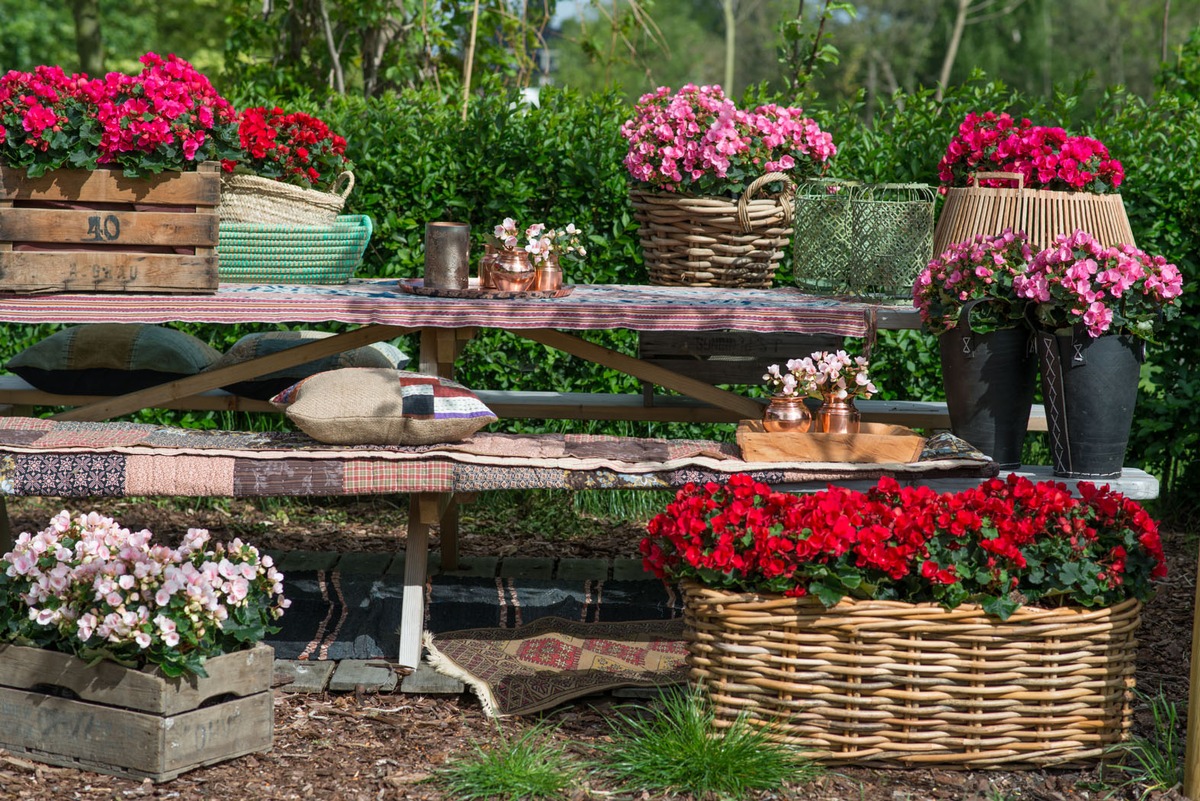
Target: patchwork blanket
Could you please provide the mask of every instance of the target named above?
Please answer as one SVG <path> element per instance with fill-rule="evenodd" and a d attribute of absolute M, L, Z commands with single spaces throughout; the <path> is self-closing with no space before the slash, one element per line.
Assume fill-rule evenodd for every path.
<path fill-rule="evenodd" d="M 519 435 L 482 433 L 458 443 L 417 446 L 329 446 L 292 432 L 205 431 L 125 422 L 94 423 L 11 417 L 0 419 L 0 494 L 70 497 L 107 496 L 194 496 L 335 495 L 418 492 L 461 492 L 521 488 L 576 489 L 626 488 L 667 489 L 744 472 L 770 484 L 872 480 L 888 474 L 898 478 L 989 477 L 998 473 L 995 463 L 949 433 L 930 438 L 918 461 L 901 464 L 745 462 L 734 443 L 705 440 L 679 440 L 564 434 Z"/>

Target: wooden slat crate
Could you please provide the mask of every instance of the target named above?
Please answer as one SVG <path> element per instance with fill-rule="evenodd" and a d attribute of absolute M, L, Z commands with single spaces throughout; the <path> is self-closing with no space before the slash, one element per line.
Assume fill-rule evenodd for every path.
<path fill-rule="evenodd" d="M 55 292 L 124 292 L 215 293 L 218 283 L 218 218 L 216 210 L 220 200 L 220 171 L 217 163 L 204 163 L 194 172 L 166 172 L 148 178 L 128 178 L 116 170 L 56 170 L 36 179 L 28 177 L 24 170 L 0 167 L 0 292 L 29 294 Z"/>
<path fill-rule="evenodd" d="M 273 742 L 273 698 L 270 686 L 273 673 L 273 649 L 263 644 L 248 650 L 211 658 L 204 663 L 208 678 L 168 680 L 154 674 L 125 668 L 110 661 L 90 666 L 75 657 L 47 650 L 4 644 L 0 648 L 0 730 L 0 748 L 46 763 L 159 782 L 170 780 L 191 769 L 250 753 L 270 750 Z"/>

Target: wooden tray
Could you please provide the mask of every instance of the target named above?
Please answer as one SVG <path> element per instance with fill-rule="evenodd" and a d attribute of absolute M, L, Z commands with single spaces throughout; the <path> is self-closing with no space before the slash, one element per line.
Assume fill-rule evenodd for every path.
<path fill-rule="evenodd" d="M 469 287 L 462 289 L 424 287 L 423 278 L 402 278 L 398 280 L 399 290 L 412 294 L 433 297 L 498 299 L 527 298 L 560 298 L 570 295 L 574 288 L 574 284 L 566 284 L 556 290 L 509 291 L 479 287 L 478 278 L 469 278 Z"/>
<path fill-rule="evenodd" d="M 907 427 L 875 423 L 862 423 L 859 434 L 790 433 L 765 431 L 761 420 L 740 420 L 735 437 L 743 458 L 747 462 L 905 463 L 918 460 L 926 440 Z"/>

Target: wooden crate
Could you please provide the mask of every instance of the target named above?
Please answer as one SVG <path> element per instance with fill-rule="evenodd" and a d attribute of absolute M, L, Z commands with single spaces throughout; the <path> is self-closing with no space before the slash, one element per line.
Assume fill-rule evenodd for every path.
<path fill-rule="evenodd" d="M 189 770 L 253 752 L 269 751 L 273 742 L 273 649 L 261 644 L 252 649 L 211 658 L 204 665 L 209 677 L 170 680 L 149 672 L 135 671 L 106 660 L 91 666 L 73 656 L 40 649 L 0 644 L 0 720 L 0 748 L 46 763 L 158 782 L 170 780 Z"/>
<path fill-rule="evenodd" d="M 195 172 L 167 172 L 147 178 L 128 178 L 116 170 L 55 170 L 39 178 L 29 178 L 23 169 L 0 168 L 0 293 L 101 292 L 215 293 L 218 285 L 218 217 L 216 209 L 220 199 L 220 172 L 217 163 L 205 163 Z"/>

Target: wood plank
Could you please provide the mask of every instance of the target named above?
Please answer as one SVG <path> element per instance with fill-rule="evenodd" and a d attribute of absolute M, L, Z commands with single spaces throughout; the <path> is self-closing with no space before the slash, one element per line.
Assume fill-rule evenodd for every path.
<path fill-rule="evenodd" d="M 761 407 L 758 402 L 733 393 L 718 389 L 707 383 L 682 376 L 654 365 L 648 365 L 634 358 L 552 329 L 520 330 L 522 336 L 595 363 L 618 370 L 737 413 L 745 417 L 755 417 L 761 415 Z"/>
<path fill-rule="evenodd" d="M 644 358 L 686 358 L 702 360 L 715 356 L 743 358 L 782 359 L 804 357 L 814 350 L 842 347 L 845 338 L 833 335 L 817 334 L 775 333 L 766 334 L 746 331 L 724 330 L 720 331 L 639 331 L 639 357 Z"/>
<path fill-rule="evenodd" d="M 188 770 L 254 752 L 270 750 L 273 740 L 273 693 L 264 692 L 167 717 L 0 686 L 0 715 L 6 722 L 0 730 L 0 747 L 42 762 L 159 782 L 167 781 Z"/>
<path fill-rule="evenodd" d="M 0 208 L 0 240 L 17 243 L 48 243 L 119 249 L 135 246 L 155 245 L 178 247 L 216 247 L 218 240 L 219 218 L 215 212 L 195 213 L 174 213 L 155 211 L 108 211 L 25 208 Z"/>
<path fill-rule="evenodd" d="M 1187 708 L 1185 746 L 1183 760 L 1184 775 L 1182 789 L 1184 797 L 1193 801 L 1200 801 L 1200 692 L 1192 691 L 1189 695 Z M 1193 620 L 1190 655 L 1189 684 L 1190 688 L 1200 688 L 1200 559 L 1197 563 L 1197 575 L 1194 593 Z"/>
<path fill-rule="evenodd" d="M 27 293 L 70 292 L 138 291 L 162 293 L 184 293 L 215 292 L 219 284 L 217 256 L 211 255 L 150 254 L 126 252 L 76 251 L 0 251 L 0 287 L 3 291 Z"/>
<path fill-rule="evenodd" d="M 236 381 L 245 380 L 380 341 L 397 337 L 409 332 L 406 328 L 382 325 L 371 325 L 317 340 L 238 364 L 212 370 L 115 398 L 86 405 L 54 416 L 54 419 L 89 421 L 97 421 L 128 414 L 141 409 L 155 407 L 162 403 L 220 387 Z"/>
<path fill-rule="evenodd" d="M 99 402 L 115 396 L 109 395 L 68 395 L 46 392 L 35 388 L 18 376 L 10 374 L 0 374 L 0 401 L 27 407 L 38 406 L 53 406 L 74 407 Z M 216 389 L 177 399 L 165 401 L 157 408 L 165 408 L 185 410 L 262 412 L 279 413 L 278 409 L 267 401 L 247 398 Z"/>
<path fill-rule="evenodd" d="M 269 690 L 274 656 L 273 648 L 260 644 L 249 650 L 216 656 L 205 661 L 206 679 L 171 681 L 155 673 L 131 670 L 106 659 L 84 669 L 80 660 L 72 656 L 44 649 L 5 644 L 0 646 L 0 686 L 28 689 L 44 685 L 68 689 L 82 700 L 136 710 L 156 715 L 171 715 L 197 708 L 204 702 L 219 695 L 245 696 Z"/>
<path fill-rule="evenodd" d="M 165 172 L 150 178 L 127 178 L 118 170 L 54 170 L 39 178 L 27 178 L 24 170 L 0 166 L 0 201 L 25 200 L 68 202 L 118 203 L 122 202 L 159 205 L 189 205 L 215 207 L 220 203 L 220 179 L 219 164 L 204 163 L 194 172 Z"/>

